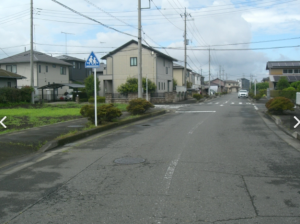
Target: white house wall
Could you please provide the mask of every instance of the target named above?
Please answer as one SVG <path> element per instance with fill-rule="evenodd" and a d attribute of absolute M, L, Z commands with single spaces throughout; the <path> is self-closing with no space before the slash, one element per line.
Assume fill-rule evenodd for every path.
<path fill-rule="evenodd" d="M 60 75 L 60 69 L 61 65 L 56 64 L 56 68 L 53 68 L 52 64 L 42 63 L 34 63 L 33 65 L 34 77 L 34 85 L 35 87 L 39 87 L 47 85 L 49 81 L 52 85 L 53 82 L 58 83 L 69 83 L 69 70 L 68 66 L 63 65 L 61 66 L 66 68 L 66 75 Z M 25 77 L 27 78 L 25 79 L 21 79 L 17 80 L 18 88 L 20 88 L 23 86 L 31 86 L 31 81 L 30 64 L 28 63 L 16 63 L 17 67 L 17 72 L 15 73 Z M 70 87 L 65 87 L 58 89 L 58 94 L 62 94 L 67 91 Z M 5 70 L 6 70 L 6 65 L 12 65 L 11 63 L 9 64 L 1 64 L 1 68 Z M 41 73 L 38 73 L 38 65 L 41 65 Z M 46 65 L 48 65 L 48 72 L 46 72 Z"/>

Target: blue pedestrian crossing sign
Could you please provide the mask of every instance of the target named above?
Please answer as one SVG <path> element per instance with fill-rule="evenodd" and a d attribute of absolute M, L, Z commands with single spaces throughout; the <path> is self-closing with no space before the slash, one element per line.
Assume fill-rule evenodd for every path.
<path fill-rule="evenodd" d="M 100 62 L 99 61 L 95 55 L 93 51 L 92 51 L 87 60 L 85 64 L 85 68 L 98 68 L 100 66 Z"/>

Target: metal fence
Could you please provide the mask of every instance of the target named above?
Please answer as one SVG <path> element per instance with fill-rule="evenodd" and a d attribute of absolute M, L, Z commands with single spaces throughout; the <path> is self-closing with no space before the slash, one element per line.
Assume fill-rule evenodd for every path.
<path fill-rule="evenodd" d="M 112 93 L 112 98 L 114 99 L 118 98 L 119 99 L 127 99 L 128 98 L 128 94 L 114 93 Z"/>
<path fill-rule="evenodd" d="M 165 93 L 152 93 L 150 94 L 152 98 L 165 98 Z"/>

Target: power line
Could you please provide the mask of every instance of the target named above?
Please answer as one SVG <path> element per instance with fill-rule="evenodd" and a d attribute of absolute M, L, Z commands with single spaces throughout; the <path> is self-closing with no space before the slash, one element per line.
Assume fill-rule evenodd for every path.
<path fill-rule="evenodd" d="M 172 22 L 161 12 L 160 12 L 158 8 L 155 4 L 153 0 L 150 1 L 152 1 L 154 5 L 161 14 L 174 26 L 180 30 L 184 31 L 182 29 L 177 26 Z"/>
<path fill-rule="evenodd" d="M 63 4 L 55 0 L 51 0 L 54 2 L 66 8 L 75 13 L 95 22 L 96 22 L 109 29 L 111 29 L 115 31 L 126 35 L 131 36 L 136 38 L 136 36 L 132 35 L 116 29 L 107 25 L 104 24 L 96 20 L 84 15 L 80 13 L 75 10 L 74 10 Z"/>

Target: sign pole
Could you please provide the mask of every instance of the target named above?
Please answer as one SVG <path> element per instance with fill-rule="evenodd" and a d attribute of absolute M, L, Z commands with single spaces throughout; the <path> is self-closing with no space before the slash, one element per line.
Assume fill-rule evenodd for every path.
<path fill-rule="evenodd" d="M 97 84 L 96 79 L 97 81 L 96 76 L 96 68 L 94 68 L 94 98 L 95 114 L 95 126 L 97 126 Z"/>

